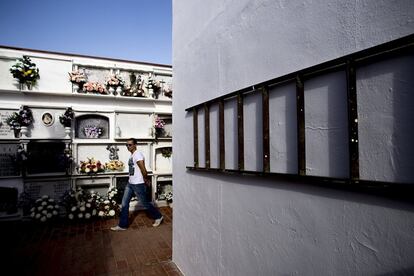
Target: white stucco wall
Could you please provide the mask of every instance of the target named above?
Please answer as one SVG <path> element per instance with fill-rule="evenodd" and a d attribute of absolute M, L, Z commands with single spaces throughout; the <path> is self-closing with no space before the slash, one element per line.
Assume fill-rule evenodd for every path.
<path fill-rule="evenodd" d="M 407 203 L 365 194 L 323 188 L 300 183 L 287 182 L 248 176 L 235 176 L 189 172 L 184 167 L 193 165 L 192 130 L 192 116 L 185 112 L 185 108 L 250 85 L 407 35 L 414 33 L 414 2 L 409 0 L 393 1 L 250 1 L 220 1 L 182 0 L 173 2 L 174 134 L 174 201 L 173 260 L 186 275 L 376 275 L 414 272 L 414 207 Z M 357 73 L 361 178 L 413 183 L 413 149 L 410 145 L 413 97 L 409 92 L 414 83 L 405 69 L 412 68 L 412 56 L 401 61 L 397 59 L 359 69 Z M 339 177 L 346 175 L 347 150 L 341 145 L 346 139 L 346 107 L 340 99 L 345 97 L 340 72 L 309 80 L 305 84 L 305 116 L 307 144 L 307 170 L 309 174 Z M 294 87 L 287 85 L 270 94 L 271 135 L 281 140 L 271 140 L 272 172 L 294 172 L 297 162 L 295 152 L 295 129 L 296 113 L 292 112 Z M 256 142 L 260 137 L 261 126 L 254 123 L 260 102 L 252 96 L 245 101 L 245 129 L 252 129 L 245 137 L 247 168 L 260 167 Z M 226 168 L 234 168 L 238 161 L 234 153 L 237 143 L 234 101 L 225 105 L 226 135 Z M 204 164 L 203 134 L 204 116 L 199 112 L 200 166 Z"/>

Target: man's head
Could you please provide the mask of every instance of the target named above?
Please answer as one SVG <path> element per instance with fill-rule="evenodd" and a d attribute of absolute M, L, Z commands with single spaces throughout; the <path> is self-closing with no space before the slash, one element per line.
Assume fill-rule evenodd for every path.
<path fill-rule="evenodd" d="M 136 150 L 137 140 L 134 138 L 129 138 L 127 141 L 126 145 L 129 152 L 130 151 L 132 153 Z"/>

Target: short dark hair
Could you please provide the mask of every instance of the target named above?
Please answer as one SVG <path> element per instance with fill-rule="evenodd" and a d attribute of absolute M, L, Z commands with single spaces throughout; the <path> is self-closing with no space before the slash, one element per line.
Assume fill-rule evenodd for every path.
<path fill-rule="evenodd" d="M 128 141 L 132 141 L 135 146 L 137 144 L 137 140 L 134 138 L 129 138 Z"/>

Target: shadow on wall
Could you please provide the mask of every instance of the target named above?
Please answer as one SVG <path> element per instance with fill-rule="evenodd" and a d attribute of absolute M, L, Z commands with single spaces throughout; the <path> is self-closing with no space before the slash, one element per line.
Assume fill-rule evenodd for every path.
<path fill-rule="evenodd" d="M 242 175 L 226 173 L 225 174 L 213 172 L 193 171 L 187 170 L 187 173 L 195 177 L 207 176 L 211 183 L 230 182 L 233 184 L 271 188 L 277 190 L 282 190 L 308 194 L 310 195 L 358 203 L 367 205 L 380 206 L 392 209 L 409 211 L 414 213 L 414 200 L 411 195 L 413 194 L 414 188 L 403 194 L 379 188 L 364 188 L 357 186 L 353 186 L 348 184 L 332 183 L 310 180 L 306 182 L 298 180 L 293 180 L 288 177 L 270 175 L 266 176 Z M 255 199 L 259 201 L 260 199 Z"/>
<path fill-rule="evenodd" d="M 414 275 L 414 267 L 409 267 L 407 268 L 398 270 L 382 274 L 378 274 L 377 276 L 387 276 L 404 275 Z"/>

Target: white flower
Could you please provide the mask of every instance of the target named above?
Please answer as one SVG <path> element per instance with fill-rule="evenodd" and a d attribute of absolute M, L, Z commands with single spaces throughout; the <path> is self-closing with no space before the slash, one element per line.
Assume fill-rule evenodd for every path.
<path fill-rule="evenodd" d="M 30 216 L 33 218 L 35 217 L 35 213 L 33 211 Z"/>
<path fill-rule="evenodd" d="M 74 215 L 73 214 L 70 214 L 69 213 L 68 218 L 72 220 L 74 217 Z"/>
<path fill-rule="evenodd" d="M 48 199 L 50 197 L 46 195 L 44 195 L 43 194 L 42 199 Z"/>
<path fill-rule="evenodd" d="M 109 200 L 105 200 L 104 202 L 105 204 L 109 204 L 111 202 Z"/>
<path fill-rule="evenodd" d="M 93 209 L 92 211 L 92 215 L 95 216 L 97 211 L 95 210 L 97 209 Z"/>
<path fill-rule="evenodd" d="M 55 210 L 52 212 L 54 216 L 55 216 L 59 213 Z"/>
<path fill-rule="evenodd" d="M 47 214 L 47 210 L 44 210 L 40 213 L 44 214 Z"/>
<path fill-rule="evenodd" d="M 52 214 L 51 213 L 47 213 L 47 218 L 51 218 L 52 216 Z"/>
<path fill-rule="evenodd" d="M 46 220 L 46 217 L 44 215 L 40 220 L 43 222 L 47 221 Z"/>
<path fill-rule="evenodd" d="M 39 210 L 39 211 L 43 209 L 43 208 L 44 207 L 40 206 L 36 208 Z"/>
<path fill-rule="evenodd" d="M 45 206 L 47 205 L 47 202 L 41 202 L 43 203 L 40 205 Z"/>
<path fill-rule="evenodd" d="M 48 204 L 47 209 L 53 209 L 55 207 L 51 205 L 49 205 Z"/>
<path fill-rule="evenodd" d="M 32 207 L 30 211 L 33 212 L 34 212 L 36 208 L 34 207 Z"/>
<path fill-rule="evenodd" d="M 79 213 L 78 216 L 80 218 L 84 217 L 83 216 L 83 213 Z"/>
<path fill-rule="evenodd" d="M 104 217 L 104 212 L 103 211 L 99 211 L 98 216 L 102 217 L 103 215 Z"/>
<path fill-rule="evenodd" d="M 89 208 L 91 207 L 91 204 L 90 203 L 86 203 L 86 207 Z"/>
<path fill-rule="evenodd" d="M 54 202 L 54 199 L 50 199 L 47 201 L 51 202 Z"/>
<path fill-rule="evenodd" d="M 88 213 L 86 213 L 85 216 L 86 219 L 88 219 L 92 216 Z"/>
<path fill-rule="evenodd" d="M 55 207 L 55 209 L 59 209 L 59 205 L 57 204 L 53 207 Z"/>
<path fill-rule="evenodd" d="M 88 199 L 87 202 L 90 202 L 88 203 L 92 202 L 92 199 Z"/>
<path fill-rule="evenodd" d="M 104 207 L 107 211 L 109 208 L 109 206 L 107 205 Z"/>
<path fill-rule="evenodd" d="M 110 216 L 114 216 L 115 215 L 115 211 L 114 210 L 110 210 L 109 213 Z"/>
<path fill-rule="evenodd" d="M 41 217 L 41 214 L 37 213 L 39 214 L 36 214 L 35 218 L 38 219 Z"/>
<path fill-rule="evenodd" d="M 80 209 L 81 212 L 84 212 L 85 211 L 85 207 L 83 206 L 81 206 Z"/>

